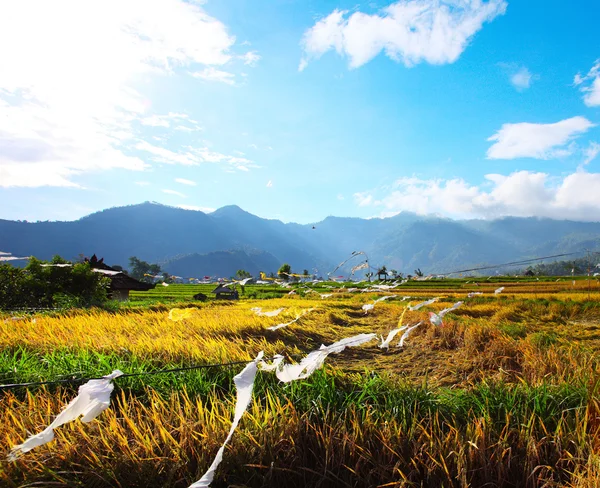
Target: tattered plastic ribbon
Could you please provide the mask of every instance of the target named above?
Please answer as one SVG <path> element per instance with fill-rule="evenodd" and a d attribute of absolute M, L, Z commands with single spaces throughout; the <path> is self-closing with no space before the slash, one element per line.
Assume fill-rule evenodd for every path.
<path fill-rule="evenodd" d="M 54 439 L 54 430 L 64 424 L 75 420 L 82 415 L 82 422 L 89 422 L 94 419 L 101 413 L 110 406 L 110 397 L 114 387 L 112 381 L 123 374 L 120 370 L 115 370 L 109 375 L 105 376 L 101 379 L 91 380 L 79 387 L 79 394 L 63 410 L 48 427 L 38 434 L 31 436 L 21 444 L 13 447 L 8 457 L 8 461 L 14 461 L 21 455 L 39 446 L 46 444 Z"/>
<path fill-rule="evenodd" d="M 412 307 L 409 307 L 409 310 L 414 311 L 418 310 L 424 306 L 427 306 L 432 304 L 438 300 L 440 299 L 438 298 L 432 298 L 432 299 L 422 302 Z"/>
<path fill-rule="evenodd" d="M 334 295 L 332 294 L 322 294 L 320 295 L 321 299 L 325 299 L 330 297 Z"/>
<path fill-rule="evenodd" d="M 376 338 L 376 334 L 372 333 L 370 334 L 361 334 L 341 340 L 329 346 L 322 345 L 319 349 L 312 352 L 303 358 L 299 364 L 282 364 L 283 360 L 283 356 L 276 356 L 273 362 L 269 365 L 263 362 L 259 363 L 260 368 L 267 371 L 275 370 L 277 378 L 282 382 L 286 383 L 297 380 L 307 378 L 323 365 L 326 358 L 333 353 L 340 353 L 347 347 L 359 346 Z"/>
<path fill-rule="evenodd" d="M 370 268 L 369 267 L 368 261 L 367 263 L 366 261 L 362 263 L 357 265 L 352 268 L 351 269 L 351 275 L 352 275 L 357 271 Z"/>
<path fill-rule="evenodd" d="M 497 295 L 501 293 L 502 293 L 502 292 L 505 288 L 506 287 L 501 287 L 497 289 L 494 292 L 495 295 Z"/>
<path fill-rule="evenodd" d="M 406 339 L 407 339 L 412 331 L 413 330 L 421 325 L 423 323 L 422 321 L 412 326 L 408 327 L 407 328 L 403 335 L 402 335 L 397 347 L 402 348 Z"/>
<path fill-rule="evenodd" d="M 434 325 L 439 326 L 443 325 L 443 317 L 448 313 L 460 307 L 464 303 L 460 300 L 451 307 L 444 309 L 438 313 L 430 312 L 429 314 L 431 323 Z"/>
<path fill-rule="evenodd" d="M 362 310 L 365 312 L 365 316 L 369 311 L 374 309 L 375 304 L 374 303 L 372 304 L 365 304 L 362 306 Z"/>
<path fill-rule="evenodd" d="M 365 312 L 365 316 L 371 309 L 372 311 L 377 303 L 378 303 L 394 297 L 393 295 L 389 296 L 385 296 L 378 299 L 374 300 L 372 304 L 366 304 L 362 306 L 362 310 Z"/>
<path fill-rule="evenodd" d="M 286 323 L 282 323 L 275 326 L 268 327 L 267 329 L 273 331 L 286 327 L 296 322 L 305 315 L 310 312 L 315 310 L 314 308 L 310 308 L 310 309 L 305 310 L 300 314 L 297 315 L 295 319 L 291 321 Z"/>
<path fill-rule="evenodd" d="M 399 319 L 398 323 L 398 327 L 389 332 L 387 337 L 385 340 L 381 335 L 381 344 L 378 346 L 383 349 L 388 349 L 391 342 L 399 332 L 405 330 L 408 326 L 402 326 L 404 316 L 406 312 L 410 306 L 410 302 L 407 307 L 405 307 Z"/>
<path fill-rule="evenodd" d="M 481 295 L 484 293 L 482 292 L 471 292 L 469 293 L 468 293 L 467 297 L 469 298 L 473 298 L 474 296 Z"/>
<path fill-rule="evenodd" d="M 285 310 L 285 308 L 281 308 L 271 311 L 267 312 L 263 312 L 261 307 L 254 307 L 249 310 L 252 310 L 256 315 L 260 316 L 273 317 L 278 315 Z"/>
<path fill-rule="evenodd" d="M 237 392 L 237 397 L 234 418 L 227 437 L 217 453 L 213 462 L 201 479 L 193 483 L 189 488 L 207 488 L 212 483 L 216 471 L 222 460 L 225 447 L 232 437 L 234 432 L 251 401 L 254 382 L 257 370 L 257 363 L 262 360 L 263 354 L 262 350 L 254 360 L 247 364 L 245 368 L 240 373 L 234 377 L 234 381 Z"/>

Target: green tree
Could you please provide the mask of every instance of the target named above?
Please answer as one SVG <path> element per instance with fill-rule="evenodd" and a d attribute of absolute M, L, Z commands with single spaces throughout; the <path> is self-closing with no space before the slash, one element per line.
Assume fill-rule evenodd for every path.
<path fill-rule="evenodd" d="M 282 264 L 278 271 L 278 276 L 281 278 L 288 280 L 291 277 L 289 276 L 292 272 L 291 267 L 289 264 L 285 263 L 283 264 Z"/>
<path fill-rule="evenodd" d="M 243 279 L 252 277 L 252 275 L 248 272 L 247 271 L 242 269 L 238 269 L 235 276 L 239 279 L 241 280 Z"/>
<path fill-rule="evenodd" d="M 421 272 L 420 268 L 416 268 L 414 272 L 417 277 L 423 277 L 424 275 L 422 271 Z"/>
<path fill-rule="evenodd" d="M 8 309 L 21 308 L 60 308 L 98 305 L 107 300 L 110 279 L 92 270 L 88 263 L 78 263 L 72 264 L 66 261 L 59 256 L 55 256 L 49 263 L 43 262 L 32 257 L 25 268 L 16 268 L 9 265 L 0 266 L 0 308 Z"/>
<path fill-rule="evenodd" d="M 129 262 L 131 270 L 130 276 L 140 281 L 149 282 L 153 281 L 152 277 L 160 274 L 161 270 L 160 266 L 157 264 L 151 264 L 145 261 L 141 260 L 134 256 L 129 258 Z"/>

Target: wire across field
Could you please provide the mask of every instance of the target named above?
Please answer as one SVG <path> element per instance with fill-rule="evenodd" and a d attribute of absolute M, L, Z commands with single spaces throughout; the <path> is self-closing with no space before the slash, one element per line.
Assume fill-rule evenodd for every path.
<path fill-rule="evenodd" d="M 425 322 L 413 331 L 403 348 L 380 349 L 375 341 L 328 358 L 325 368 L 304 381 L 283 385 L 270 373 L 259 373 L 252 404 L 226 453 L 214 486 L 415 486 L 597 486 L 600 481 L 600 407 L 597 388 L 600 342 L 600 293 L 596 280 L 502 281 L 442 280 L 414 282 L 383 292 L 364 292 L 319 287 L 307 294 L 269 286 L 280 298 L 188 302 L 193 293 L 206 293 L 210 285 L 170 285 L 136 297 L 133 305 L 116 311 L 86 310 L 0 319 L 0 382 L 4 384 L 74 377 L 97 377 L 116 369 L 131 373 L 202 364 L 249 361 L 262 349 L 268 357 L 280 352 L 291 362 L 324 344 L 360 333 L 374 332 L 383 336 L 399 325 Z M 2 462 L 0 482 L 3 486 L 187 486 L 207 468 L 230 426 L 235 395 L 232 380 L 243 365 L 118 379 L 111 408 L 90 424 L 78 422 L 59 428 L 55 441 L 28 453 L 15 463 Z M 76 392 L 77 384 L 6 390 L 0 400 L 0 441 L 3 451 L 44 428 Z M 429 323 L 428 316 L 461 300 L 465 305 L 445 316 L 441 328 Z M 270 332 L 267 327 L 290 321 L 309 308 L 316 309 L 285 328 Z M 259 317 L 251 308 L 284 309 L 277 317 Z M 388 294 L 394 296 L 365 314 L 361 306 Z M 406 306 L 436 296 L 440 300 L 416 311 L 406 310 Z M 171 307 L 190 308 L 181 321 L 169 320 Z M 246 286 L 246 297 L 265 293 L 264 288 Z"/>

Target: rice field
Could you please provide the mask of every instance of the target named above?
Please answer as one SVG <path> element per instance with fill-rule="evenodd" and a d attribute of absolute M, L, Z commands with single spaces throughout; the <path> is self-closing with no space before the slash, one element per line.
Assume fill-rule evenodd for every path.
<path fill-rule="evenodd" d="M 209 293 L 211 285 L 172 285 L 132 296 L 131 304 L 112 310 L 77 310 L 17 317 L 0 317 L 0 384 L 104 375 L 117 368 L 129 374 L 196 365 L 251 361 L 261 349 L 267 357 L 282 353 L 288 361 L 298 361 L 309 352 L 348 336 L 373 332 L 383 336 L 400 324 L 424 323 L 413 331 L 402 348 L 380 349 L 376 341 L 329 356 L 324 368 L 304 380 L 282 385 L 272 373 L 258 372 L 252 403 L 227 448 L 213 486 L 262 487 L 285 486 L 352 487 L 593 487 L 600 486 L 600 404 L 599 400 L 600 286 L 596 280 L 534 280 L 496 278 L 410 282 L 387 292 L 348 292 L 348 287 L 367 288 L 369 284 L 321 284 L 311 292 L 296 285 L 296 293 L 274 286 L 247 286 L 240 302 L 190 302 L 197 292 Z M 244 366 L 238 365 L 117 379 L 110 408 L 89 424 L 77 421 L 57 429 L 55 441 L 25 454 L 15 462 L 0 461 L 0 485 L 10 487 L 38 486 L 135 487 L 187 487 L 206 471 L 230 428 L 235 400 L 233 378 Z M 77 392 L 77 383 L 0 391 L 0 450 L 7 454 L 12 446 L 46 427 Z M 438 312 L 461 299 L 465 305 L 447 314 L 441 327 L 429 323 L 429 312 Z M 315 309 L 285 328 L 272 331 L 267 328 L 293 319 L 311 307 Z M 276 317 L 255 315 L 253 308 L 285 310 Z M 435 296 L 439 301 L 415 311 L 405 308 Z M 362 305 L 393 294 L 365 314 Z M 168 318 L 172 308 L 186 309 L 177 322 Z"/>

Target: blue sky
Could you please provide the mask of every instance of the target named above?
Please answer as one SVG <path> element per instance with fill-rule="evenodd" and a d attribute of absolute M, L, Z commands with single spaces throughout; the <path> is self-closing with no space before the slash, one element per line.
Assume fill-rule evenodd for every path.
<path fill-rule="evenodd" d="M 306 223 L 320 220 L 329 215 L 365 217 L 386 216 L 405 211 L 459 218 L 494 218 L 507 215 L 600 220 L 600 42 L 597 31 L 600 4 L 592 1 L 522 0 L 402 0 L 398 2 L 292 1 L 184 2 L 180 0 L 101 2 L 18 0 L 0 5 L 0 219 L 70 220 L 107 207 L 151 201 L 205 211 L 234 203 L 259 216 Z"/>

